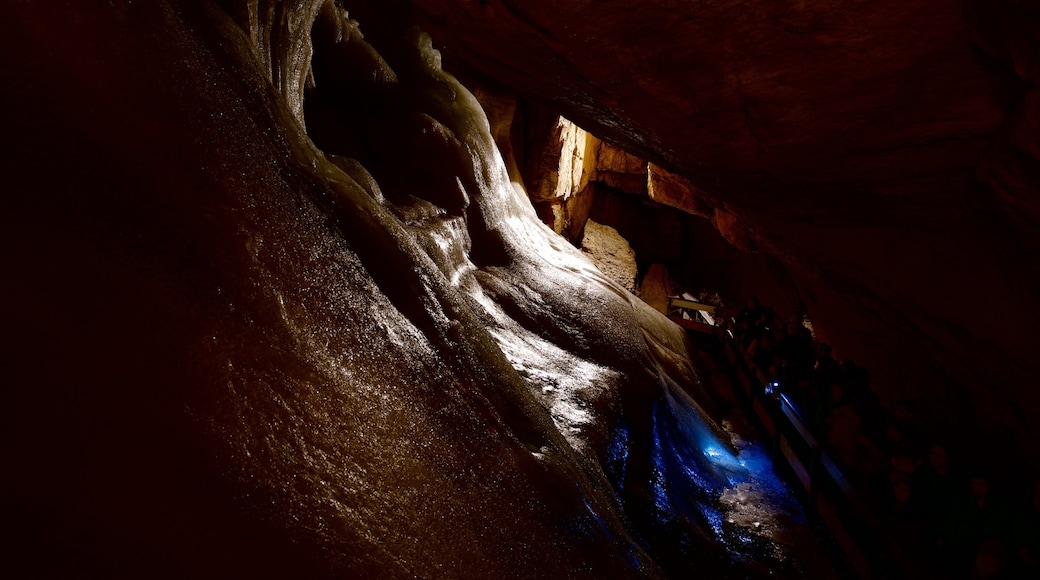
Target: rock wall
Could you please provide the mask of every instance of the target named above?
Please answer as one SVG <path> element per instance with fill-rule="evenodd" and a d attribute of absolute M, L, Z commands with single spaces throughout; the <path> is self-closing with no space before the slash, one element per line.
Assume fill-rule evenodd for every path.
<path fill-rule="evenodd" d="M 534 98 L 551 101 L 567 116 L 592 132 L 688 179 L 696 187 L 698 203 L 714 208 L 721 231 L 739 246 L 750 244 L 782 261 L 795 277 L 818 330 L 845 355 L 869 366 L 887 401 L 910 395 L 929 408 L 935 429 L 973 439 L 988 431 L 999 441 L 1023 443 L 1036 460 L 1040 402 L 1030 385 L 1040 370 L 1034 353 L 1040 313 L 1032 297 L 1040 288 L 1036 194 L 1039 189 L 1037 38 L 1040 20 L 1035 3 L 934 0 L 919 2 L 834 0 L 814 3 L 732 2 L 714 3 L 624 2 L 517 5 L 511 2 L 452 3 L 439 0 L 405 2 L 443 45 L 450 62 Z"/>
<path fill-rule="evenodd" d="M 589 220 L 585 225 L 584 236 L 581 245 L 581 249 L 602 272 L 634 295 L 638 295 L 638 270 L 634 252 L 626 240 L 614 229 Z"/>

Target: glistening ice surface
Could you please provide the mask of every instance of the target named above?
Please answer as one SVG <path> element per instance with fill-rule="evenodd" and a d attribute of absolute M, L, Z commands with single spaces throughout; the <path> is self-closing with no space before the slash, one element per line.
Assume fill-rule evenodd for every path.
<path fill-rule="evenodd" d="M 378 50 L 363 39 L 357 24 L 332 2 L 156 2 L 12 9 L 2 59 L 11 81 L 0 89 L 18 113 L 3 119 L 16 136 L 3 161 L 12 184 L 2 252 L 9 272 L 10 333 L 24 345 L 11 360 L 4 410 L 4 510 L 9 568 L 51 575 L 230 577 L 649 577 L 690 572 L 713 577 L 755 572 L 744 543 L 763 542 L 769 502 L 748 499 L 777 491 L 700 407 L 708 404 L 680 330 L 595 270 L 580 253 L 539 223 L 521 190 L 510 183 L 482 112 L 469 92 L 440 69 L 439 56 L 419 31 L 384 31 Z M 750 519 L 749 504 L 766 511 Z"/>

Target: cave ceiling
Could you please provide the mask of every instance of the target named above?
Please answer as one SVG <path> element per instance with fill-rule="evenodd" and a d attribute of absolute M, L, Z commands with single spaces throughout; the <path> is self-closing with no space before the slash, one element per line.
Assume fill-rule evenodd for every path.
<path fill-rule="evenodd" d="M 577 577 L 735 576 L 751 560 L 720 548 L 709 521 L 681 520 L 689 551 L 670 563 L 639 538 L 640 513 L 670 516 L 696 492 L 716 498 L 735 472 L 710 467 L 726 439 L 681 329 L 597 271 L 575 248 L 543 226 L 496 149 L 487 117 L 464 84 L 471 79 L 556 109 L 598 137 L 682 176 L 696 186 L 695 207 L 748 249 L 781 261 L 821 336 L 868 368 L 885 403 L 908 395 L 928 402 L 925 420 L 961 427 L 966 439 L 1003 433 L 1002 451 L 1037 456 L 1037 253 L 1040 248 L 1040 106 L 1036 3 L 967 1 L 517 2 L 202 0 L 51 2 L 12 0 L 0 22 L 0 169 L 5 177 L 0 248 L 5 325 L 0 492 L 6 539 L 0 565 L 19 576 L 348 577 Z M 693 457 L 711 477 L 669 493 L 661 476 L 659 420 L 676 424 L 695 419 L 697 438 L 676 438 L 670 458 Z M 698 472 L 677 458 L 669 472 L 688 484 Z"/>
<path fill-rule="evenodd" d="M 1019 434 L 1028 433 L 1040 406 L 1026 385 L 1037 370 L 1034 329 L 1040 321 L 1036 303 L 1040 173 L 1038 66 L 1038 8 L 1028 3 L 930 1 L 722 2 L 455 2 L 416 0 L 393 6 L 396 13 L 409 13 L 434 36 L 449 66 L 553 105 L 597 135 L 688 177 L 715 211 L 734 216 L 758 250 L 783 259 L 799 284 L 803 302 L 840 351 L 870 365 L 892 396 L 941 397 L 954 392 L 961 409 L 949 412 L 946 420 L 1016 425 Z M 363 5 L 358 14 L 379 11 Z"/>

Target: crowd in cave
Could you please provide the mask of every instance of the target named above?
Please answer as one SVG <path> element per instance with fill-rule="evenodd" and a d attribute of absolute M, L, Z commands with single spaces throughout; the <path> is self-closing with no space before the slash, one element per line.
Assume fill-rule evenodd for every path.
<path fill-rule="evenodd" d="M 902 399 L 887 409 L 870 386 L 870 372 L 849 359 L 838 363 L 829 344 L 815 340 L 811 330 L 797 311 L 785 321 L 753 296 L 734 318 L 735 336 L 749 360 L 794 402 L 807 425 L 845 474 L 883 514 L 882 525 L 890 542 L 901 541 L 903 549 L 916 554 L 902 564 L 914 568 L 922 566 L 953 578 L 1040 578 L 1040 475 L 1028 478 L 1013 466 L 994 466 L 985 458 L 930 437 L 921 426 L 914 411 L 927 403 Z"/>

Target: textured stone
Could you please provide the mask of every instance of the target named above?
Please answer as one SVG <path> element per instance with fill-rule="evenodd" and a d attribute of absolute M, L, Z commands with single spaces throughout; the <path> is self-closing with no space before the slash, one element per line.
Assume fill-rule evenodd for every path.
<path fill-rule="evenodd" d="M 650 264 L 640 286 L 640 298 L 649 304 L 658 311 L 663 314 L 667 314 L 668 306 L 668 298 L 672 292 L 672 285 L 669 277 L 667 268 L 662 264 Z"/>
<path fill-rule="evenodd" d="M 659 166 L 649 163 L 647 188 L 649 198 L 658 203 L 679 209 L 690 214 L 706 218 L 711 218 L 713 209 L 704 199 L 704 194 L 695 186 L 686 179 Z"/>
<path fill-rule="evenodd" d="M 606 185 L 631 194 L 646 195 L 647 189 L 647 162 L 616 147 L 606 142 L 600 142 L 597 152 L 596 167 L 596 179 Z"/>
<path fill-rule="evenodd" d="M 645 267 L 653 263 L 675 264 L 683 255 L 682 240 L 684 214 L 674 209 L 659 205 L 644 198 L 623 193 L 617 190 L 604 187 L 596 191 L 595 200 L 589 215 L 591 219 L 616 229 L 631 245 L 636 254 L 641 266 Z"/>
<path fill-rule="evenodd" d="M 714 210 L 711 219 L 713 224 L 719 232 L 729 243 L 742 250 L 750 252 L 754 249 L 754 244 L 750 235 L 745 225 L 731 212 L 718 208 Z"/>
<path fill-rule="evenodd" d="M 624 238 L 613 228 L 599 224 L 589 219 L 585 225 L 581 248 L 603 273 L 633 294 L 637 294 L 638 274 L 635 252 Z"/>
<path fill-rule="evenodd" d="M 590 184 L 596 175 L 597 155 L 599 140 L 566 119 L 556 116 L 545 136 L 539 139 L 536 147 L 527 151 L 530 157 L 525 165 L 526 191 L 543 221 L 555 231 L 573 242 L 579 242 L 592 202 L 592 191 Z"/>

